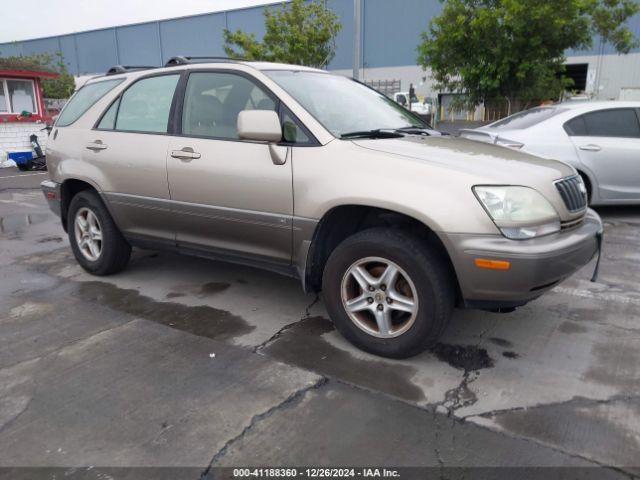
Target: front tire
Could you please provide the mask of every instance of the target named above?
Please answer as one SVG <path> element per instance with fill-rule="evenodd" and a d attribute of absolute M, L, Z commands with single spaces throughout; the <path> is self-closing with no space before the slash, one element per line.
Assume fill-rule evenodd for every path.
<path fill-rule="evenodd" d="M 67 228 L 72 250 L 76 259 L 83 269 L 94 275 L 103 276 L 119 272 L 125 268 L 130 258 L 131 248 L 118 229 L 108 211 L 97 193 L 86 189 L 74 196 L 70 204 L 67 217 Z"/>
<path fill-rule="evenodd" d="M 348 341 L 367 352 L 390 358 L 406 358 L 416 355 L 434 344 L 442 334 L 452 314 L 455 298 L 455 284 L 451 270 L 441 256 L 424 241 L 401 231 L 385 228 L 376 228 L 357 233 L 343 241 L 330 255 L 323 274 L 323 296 L 328 312 L 336 327 Z"/>

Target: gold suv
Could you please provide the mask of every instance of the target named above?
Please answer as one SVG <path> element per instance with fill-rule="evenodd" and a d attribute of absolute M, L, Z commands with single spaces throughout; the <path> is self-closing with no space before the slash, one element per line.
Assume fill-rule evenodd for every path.
<path fill-rule="evenodd" d="M 507 311 L 536 298 L 589 262 L 598 251 L 603 226 L 597 214 L 587 208 L 586 188 L 572 166 L 495 146 L 440 134 L 415 115 L 379 93 L 355 81 L 319 70 L 291 65 L 177 57 L 162 69 L 115 67 L 105 75 L 88 81 L 70 100 L 58 118 L 46 148 L 50 178 L 41 185 L 52 209 L 60 216 L 78 263 L 91 274 L 105 275 L 119 271 L 127 264 L 132 246 L 168 250 L 257 266 L 299 278 L 305 291 L 321 291 L 328 311 L 339 332 L 360 348 L 379 355 L 398 358 L 415 355 L 436 341 L 446 326 L 454 306 Z"/>

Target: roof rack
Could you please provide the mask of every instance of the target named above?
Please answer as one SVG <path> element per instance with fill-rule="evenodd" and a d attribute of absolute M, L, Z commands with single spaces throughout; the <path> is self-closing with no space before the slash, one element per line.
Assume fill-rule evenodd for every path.
<path fill-rule="evenodd" d="M 131 66 L 115 65 L 109 69 L 106 73 L 107 76 L 113 75 L 135 71 L 153 69 L 158 67 L 152 66 Z"/>
<path fill-rule="evenodd" d="M 218 62 L 226 62 L 233 63 L 237 62 L 246 61 L 245 59 L 236 59 L 227 57 L 219 56 L 173 56 L 166 62 L 165 67 L 167 67 L 197 63 Z"/>

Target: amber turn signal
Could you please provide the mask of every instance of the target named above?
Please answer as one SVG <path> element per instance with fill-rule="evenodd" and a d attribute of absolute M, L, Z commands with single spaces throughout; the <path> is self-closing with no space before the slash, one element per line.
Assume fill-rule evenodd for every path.
<path fill-rule="evenodd" d="M 478 268 L 482 268 L 498 270 L 508 270 L 510 267 L 510 262 L 502 260 L 495 260 L 479 258 L 475 258 L 475 264 Z"/>

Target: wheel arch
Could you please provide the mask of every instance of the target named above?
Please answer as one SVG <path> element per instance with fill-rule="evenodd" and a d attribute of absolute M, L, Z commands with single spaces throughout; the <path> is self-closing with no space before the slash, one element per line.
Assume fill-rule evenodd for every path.
<path fill-rule="evenodd" d="M 66 233 L 67 229 L 68 231 L 67 218 L 68 211 L 72 198 L 82 191 L 91 190 L 99 194 L 97 187 L 95 185 L 88 181 L 75 178 L 69 178 L 64 180 L 61 184 L 60 196 L 61 208 L 60 212 L 62 225 Z"/>
<path fill-rule="evenodd" d="M 423 222 L 407 214 L 383 208 L 363 205 L 350 204 L 335 206 L 326 212 L 316 226 L 306 258 L 302 281 L 306 292 L 320 292 L 324 268 L 331 253 L 346 238 L 362 230 L 378 227 L 396 228 L 417 236 L 442 255 L 450 269 L 456 281 L 456 301 L 461 298 L 460 287 L 452 260 L 444 244 L 435 231 Z"/>
<path fill-rule="evenodd" d="M 593 200 L 597 199 L 597 190 L 595 180 L 591 174 L 586 171 L 586 169 L 582 168 L 576 167 L 576 171 L 582 178 L 584 182 L 587 189 L 588 195 L 588 203 L 591 204 Z"/>

